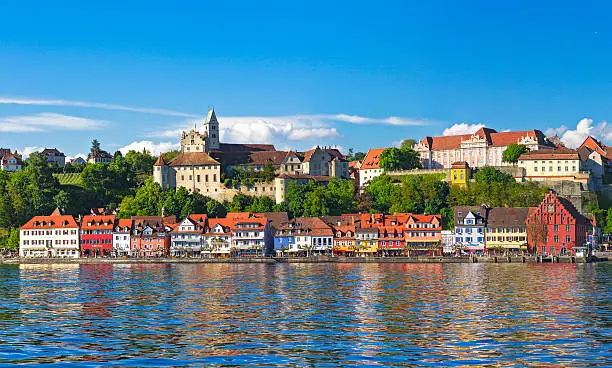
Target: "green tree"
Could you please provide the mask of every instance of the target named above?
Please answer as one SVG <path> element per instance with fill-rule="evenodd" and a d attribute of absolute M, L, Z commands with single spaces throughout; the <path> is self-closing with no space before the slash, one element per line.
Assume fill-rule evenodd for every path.
<path fill-rule="evenodd" d="M 19 249 L 20 238 L 19 237 L 19 229 L 17 228 L 11 228 L 8 239 L 7 244 L 7 248 L 11 250 L 15 250 Z"/>
<path fill-rule="evenodd" d="M 603 231 L 606 234 L 612 234 L 612 207 L 611 207 L 607 210 L 606 225 Z"/>
<path fill-rule="evenodd" d="M 265 181 L 268 182 L 273 181 L 276 176 L 276 169 L 274 164 L 269 160 L 268 160 L 264 166 L 262 172 L 262 176 Z"/>
<path fill-rule="evenodd" d="M 407 139 L 402 140 L 400 147 L 404 148 L 404 147 L 408 148 L 413 149 L 414 145 L 417 143 L 416 140 L 415 140 L 411 138 L 407 138 Z"/>
<path fill-rule="evenodd" d="M 64 210 L 69 207 L 70 203 L 70 197 L 68 193 L 63 190 L 60 190 L 53 198 L 54 205 L 62 210 Z"/>
<path fill-rule="evenodd" d="M 273 210 L 274 204 L 274 200 L 266 196 L 258 197 L 253 198 L 251 205 L 247 207 L 247 211 L 255 213 L 270 212 Z"/>
<path fill-rule="evenodd" d="M 339 215 L 343 213 L 355 212 L 357 205 L 355 197 L 355 188 L 353 184 L 350 180 L 342 180 L 344 179 L 333 178 L 329 183 L 327 187 L 327 196 L 329 199 L 329 210 L 332 215 Z"/>
<path fill-rule="evenodd" d="M 379 162 L 382 168 L 389 171 L 400 170 L 408 170 L 422 167 L 419 154 L 411 148 L 406 146 L 400 148 L 392 147 L 385 150 L 380 154 Z"/>
<path fill-rule="evenodd" d="M 520 144 L 512 143 L 506 148 L 502 154 L 502 162 L 512 163 L 516 164 L 518 162 L 518 158 L 523 154 L 528 152 L 527 146 Z"/>
<path fill-rule="evenodd" d="M 494 168 L 495 167 L 486 166 L 477 170 L 473 178 L 479 183 L 494 183 L 492 182 L 502 183 L 506 184 L 515 181 L 512 175 L 504 173 Z"/>
<path fill-rule="evenodd" d="M 221 218 L 226 216 L 227 212 L 226 208 L 223 205 L 223 204 L 216 200 L 212 199 L 206 204 L 206 212 L 208 216 L 208 217 L 215 218 Z"/>
<path fill-rule="evenodd" d="M 90 151 L 91 156 L 97 156 L 101 151 L 101 149 L 99 141 L 96 139 L 94 139 L 91 146 Z"/>

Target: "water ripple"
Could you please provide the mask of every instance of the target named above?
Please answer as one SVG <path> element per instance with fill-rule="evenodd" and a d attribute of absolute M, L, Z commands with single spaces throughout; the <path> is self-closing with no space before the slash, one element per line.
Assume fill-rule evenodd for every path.
<path fill-rule="evenodd" d="M 439 366 L 501 365 L 576 366 L 608 366 L 612 364 L 611 264 L 281 264 L 275 265 L 241 264 L 81 265 L 0 265 L 0 363 L 96 366 L 223 366 L 244 364 L 266 366 Z"/>

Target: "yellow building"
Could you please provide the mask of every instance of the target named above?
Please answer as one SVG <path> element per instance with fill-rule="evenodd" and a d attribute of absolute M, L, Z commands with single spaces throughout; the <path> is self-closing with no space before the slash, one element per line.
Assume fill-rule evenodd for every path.
<path fill-rule="evenodd" d="M 375 255 L 378 251 L 378 228 L 356 228 L 355 235 L 355 250 L 358 255 Z"/>
<path fill-rule="evenodd" d="M 492 253 L 519 252 L 527 250 L 527 237 L 526 220 L 529 214 L 530 207 L 510 208 L 496 208 L 488 209 L 486 233 L 486 249 Z"/>
<path fill-rule="evenodd" d="M 467 162 L 463 161 L 459 161 L 453 163 L 451 167 L 451 183 L 454 185 L 466 186 L 471 178 L 471 170 Z"/>

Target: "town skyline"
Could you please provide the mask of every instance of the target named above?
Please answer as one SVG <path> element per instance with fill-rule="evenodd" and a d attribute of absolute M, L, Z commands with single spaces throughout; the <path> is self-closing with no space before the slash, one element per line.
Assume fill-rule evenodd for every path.
<path fill-rule="evenodd" d="M 0 120 L 0 147 L 13 147 L 27 154 L 36 148 L 57 147 L 71 156 L 85 154 L 93 137 L 111 152 L 125 147 L 148 148 L 155 154 L 177 145 L 175 130 L 191 128 L 214 103 L 228 142 L 272 143 L 279 149 L 308 149 L 315 145 L 332 145 L 364 151 L 372 147 L 387 147 L 403 139 L 476 130 L 473 124 L 483 124 L 498 131 L 539 129 L 568 135 L 565 144 L 576 147 L 587 134 L 612 145 L 612 127 L 605 122 L 612 116 L 609 87 L 612 33 L 607 25 L 607 2 L 562 5 L 547 0 L 526 8 L 521 4 L 491 4 L 480 0 L 472 7 L 446 1 L 428 3 L 383 1 L 374 8 L 368 3 L 353 2 L 331 7 L 316 1 L 304 6 L 297 4 L 192 4 L 150 4 L 147 8 L 111 1 L 101 7 L 75 2 L 65 9 L 41 2 L 33 9 L 23 1 L 3 4 L 0 16 Z"/>

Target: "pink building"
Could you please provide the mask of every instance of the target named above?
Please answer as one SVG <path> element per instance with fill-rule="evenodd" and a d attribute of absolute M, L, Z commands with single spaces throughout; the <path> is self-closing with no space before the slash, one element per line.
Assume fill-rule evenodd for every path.
<path fill-rule="evenodd" d="M 464 161 L 472 168 L 487 166 L 511 166 L 509 164 L 502 162 L 502 155 L 505 149 L 512 143 L 525 145 L 531 150 L 554 148 L 541 131 L 537 130 L 498 133 L 494 129 L 482 128 L 472 134 L 448 136 L 425 137 L 413 148 L 420 153 L 422 165 L 424 169 L 451 168 L 453 162 Z"/>

